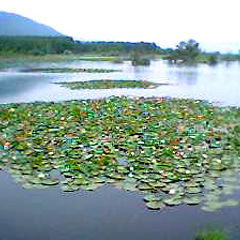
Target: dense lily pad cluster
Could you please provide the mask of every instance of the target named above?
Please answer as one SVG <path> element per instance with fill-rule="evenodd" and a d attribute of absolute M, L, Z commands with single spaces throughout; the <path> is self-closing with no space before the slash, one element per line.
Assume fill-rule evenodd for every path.
<path fill-rule="evenodd" d="M 25 188 L 43 188 L 53 185 L 60 184 L 62 191 L 67 192 L 82 190 L 93 190 L 108 183 L 127 191 L 137 191 L 145 193 L 144 201 L 149 209 L 161 209 L 167 206 L 173 206 L 183 204 L 195 205 L 203 202 L 202 210 L 213 211 L 225 206 L 237 205 L 236 201 L 227 200 L 238 186 L 239 178 L 240 112 L 238 108 L 224 108 L 216 107 L 204 101 L 170 99 L 166 98 L 154 98 L 148 99 L 140 98 L 113 97 L 99 100 L 72 101 L 56 103 L 37 103 L 0 105 L 0 139 L 2 148 L 0 150 L 0 165 L 3 170 L 7 171 Z M 61 172 L 61 178 L 57 178 L 52 175 L 53 170 Z"/>
<path fill-rule="evenodd" d="M 32 68 L 28 69 L 23 69 L 22 72 L 34 72 L 51 73 L 77 73 L 81 72 L 92 73 L 105 73 L 118 72 L 121 70 L 107 69 L 103 69 L 85 68 Z"/>
<path fill-rule="evenodd" d="M 74 90 L 75 89 L 104 89 L 123 88 L 155 88 L 159 86 L 164 84 L 155 83 L 147 81 L 135 80 L 109 80 L 105 79 L 107 80 L 95 80 L 85 81 L 67 82 L 63 82 L 57 83 L 55 84 L 60 84 Z"/>

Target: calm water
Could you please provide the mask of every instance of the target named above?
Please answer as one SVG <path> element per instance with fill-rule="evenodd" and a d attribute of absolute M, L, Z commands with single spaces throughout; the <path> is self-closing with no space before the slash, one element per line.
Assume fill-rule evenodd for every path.
<path fill-rule="evenodd" d="M 122 64 L 117 64 L 106 62 L 93 62 L 75 61 L 71 63 L 35 64 L 29 64 L 24 67 L 66 67 L 95 68 L 118 69 L 123 72 L 105 73 L 90 73 L 62 74 L 50 73 L 46 74 L 40 73 L 21 73 L 15 72 L 22 67 L 8 69 L 7 72 L 0 73 L 0 103 L 15 102 L 50 101 L 57 101 L 75 99 L 100 98 L 113 95 L 120 95 L 143 96 L 147 97 L 152 96 L 163 96 L 165 95 L 174 97 L 206 99 L 210 101 L 218 101 L 225 105 L 235 105 L 240 106 L 240 63 L 232 63 L 228 64 L 224 63 L 214 66 L 210 66 L 202 64 L 190 67 L 184 66 L 178 66 L 170 65 L 163 61 L 153 61 L 149 67 L 132 67 L 129 61 Z M 145 79 L 151 81 L 163 83 L 171 83 L 171 86 L 161 86 L 155 89 L 128 89 L 84 90 L 70 90 L 52 82 L 93 80 L 95 79 L 121 79 L 126 80 Z"/>
<path fill-rule="evenodd" d="M 155 212 L 147 210 L 140 194 L 121 192 L 114 188 L 109 186 L 105 186 L 93 192 L 61 193 L 59 187 L 53 187 L 49 189 L 39 190 L 23 190 L 21 186 L 14 183 L 10 176 L 0 171 L 0 186 L 1 190 L 0 201 L 0 239 L 11 240 L 53 239 L 64 240 L 72 239 L 81 240 L 111 240 L 113 239 L 120 240 L 124 239 L 131 240 L 135 239 L 140 240 L 152 239 L 167 240 L 184 240 L 193 239 L 195 232 L 203 229 L 208 225 L 212 227 L 216 227 L 220 226 L 233 237 L 232 239 L 240 239 L 240 231 L 239 227 L 240 217 L 240 207 L 224 208 L 215 213 L 207 213 L 200 210 L 199 207 L 189 206 L 170 207 L 163 210 Z M 234 196 L 239 199 L 240 193 Z"/>
<path fill-rule="evenodd" d="M 113 187 L 105 186 L 93 192 L 81 192 L 62 194 L 58 186 L 42 190 L 25 190 L 19 185 L 15 184 L 11 177 L 4 172 L 0 170 L 0 240 L 8 240 L 22 239 L 26 240 L 39 239 L 110 240 L 114 239 L 119 240 L 125 239 L 134 240 L 156 239 L 165 240 L 193 239 L 194 233 L 208 225 L 213 226 L 220 226 L 229 233 L 233 239 L 240 239 L 240 207 L 226 207 L 214 213 L 207 213 L 202 211 L 199 206 L 193 207 L 184 205 L 155 212 L 147 210 L 142 199 L 143 195 L 136 193 L 121 192 Z M 237 62 L 229 65 L 221 64 L 215 66 L 199 65 L 195 67 L 172 66 L 162 61 L 153 61 L 150 67 L 132 67 L 128 61 L 123 64 L 115 64 L 103 62 L 90 62 L 76 61 L 71 63 L 51 64 L 52 67 L 72 67 L 118 69 L 123 72 L 96 74 L 83 73 L 77 74 L 58 74 L 20 73 L 16 72 L 22 67 L 8 69 L 0 74 L 0 103 L 15 102 L 48 101 L 55 101 L 104 97 L 112 95 L 151 96 L 161 96 L 166 95 L 175 97 L 207 99 L 211 101 L 219 101 L 225 105 L 240 105 L 240 66 Z M 62 87 L 52 82 L 87 80 L 93 79 L 144 79 L 156 82 L 172 83 L 172 86 L 162 86 L 156 89 L 140 90 L 133 89 L 95 90 L 71 90 Z M 46 64 L 35 65 L 29 65 L 25 67 L 50 67 Z M 240 191 L 235 193 L 234 198 L 240 199 Z"/>

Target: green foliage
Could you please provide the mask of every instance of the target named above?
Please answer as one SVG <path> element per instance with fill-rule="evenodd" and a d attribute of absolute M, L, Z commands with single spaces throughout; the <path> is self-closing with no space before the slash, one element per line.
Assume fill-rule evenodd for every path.
<path fill-rule="evenodd" d="M 129 54 L 133 51 L 137 51 L 142 54 L 146 54 L 157 53 L 162 54 L 166 52 L 154 43 L 150 43 L 140 42 L 136 43 L 124 42 L 85 42 L 75 41 L 70 37 L 16 37 L 0 36 L 0 53 L 3 54 L 5 53 L 10 54 L 26 54 L 39 56 L 47 54 L 64 54 L 95 53 L 111 56 L 119 56 L 119 54 Z"/>
<path fill-rule="evenodd" d="M 27 54 L 39 56 L 39 55 L 52 54 L 60 54 L 64 53 L 65 50 L 73 50 L 74 48 L 74 43 L 72 39 L 73 38 L 65 37 L 15 37 L 1 36 L 0 39 L 0 47 L 1 53 L 22 54 Z"/>
<path fill-rule="evenodd" d="M 197 233 L 195 237 L 195 240 L 222 240 L 226 239 L 226 233 L 220 230 L 215 230 L 213 231 L 205 231 Z"/>
<path fill-rule="evenodd" d="M 187 41 L 188 42 L 183 41 L 178 44 L 175 50 L 170 53 L 167 59 L 172 61 L 176 61 L 180 60 L 181 62 L 190 63 L 195 62 L 200 53 L 199 44 L 199 43 L 192 39 L 191 39 Z"/>

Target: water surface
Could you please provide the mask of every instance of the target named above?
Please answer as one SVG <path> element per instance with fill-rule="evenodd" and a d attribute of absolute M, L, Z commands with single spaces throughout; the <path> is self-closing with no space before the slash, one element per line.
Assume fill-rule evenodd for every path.
<path fill-rule="evenodd" d="M 240 99 L 239 95 L 240 89 L 239 78 L 240 80 L 240 63 L 234 63 L 227 64 L 223 63 L 213 66 L 202 64 L 192 66 L 170 65 L 164 61 L 152 61 L 150 66 L 140 66 L 136 67 L 132 66 L 130 62 L 124 62 L 124 64 L 116 64 L 109 62 L 73 61 L 75 62 L 63 63 L 25 64 L 25 66 L 7 69 L 2 73 L 0 73 L 0 103 L 17 102 L 48 101 L 56 101 L 76 99 L 102 98 L 113 95 L 122 96 L 120 95 L 141 96 L 147 97 L 154 96 L 169 96 L 181 98 L 188 98 L 203 99 L 220 102 L 224 105 L 235 105 L 240 106 Z M 171 86 L 160 86 L 155 89 L 123 89 L 79 90 L 71 90 L 52 83 L 64 81 L 77 81 L 96 80 L 98 79 L 146 80 L 161 83 L 171 83 Z M 52 73 L 21 73 L 17 72 L 23 67 L 27 68 L 32 67 L 43 67 L 95 68 L 114 69 L 121 70 L 121 72 L 107 73 L 68 73 L 64 74 Z"/>
<path fill-rule="evenodd" d="M 0 172 L 0 186 L 1 190 L 0 203 L 0 222 L 1 228 L 0 235 L 0 239 L 13 240 L 52 239 L 65 240 L 69 239 L 84 240 L 110 240 L 114 239 L 119 240 L 125 239 L 152 240 L 156 239 L 165 240 L 193 239 L 194 234 L 208 225 L 215 227 L 221 226 L 235 239 L 240 239 L 240 232 L 239 228 L 240 216 L 240 207 L 230 208 L 224 208 L 215 213 L 207 213 L 194 206 L 187 206 L 169 207 L 161 211 L 154 212 L 146 209 L 141 194 L 123 192 L 109 186 L 105 186 L 93 192 L 86 192 L 82 191 L 73 193 L 61 193 L 58 186 L 42 190 L 26 190 L 21 188 L 21 186 L 14 183 L 10 176 L 3 172 Z M 239 193 L 234 197 L 239 198 Z"/>
<path fill-rule="evenodd" d="M 161 211 L 151 211 L 146 208 L 141 194 L 120 191 L 113 187 L 107 185 L 93 192 L 87 192 L 81 191 L 73 193 L 62 193 L 58 186 L 42 190 L 26 190 L 14 182 L 11 176 L 0 170 L 0 186 L 1 190 L 0 201 L 0 239 L 12 240 L 19 239 L 29 240 L 34 239 L 82 239 L 93 240 L 97 239 L 110 240 L 134 239 L 143 240 L 159 239 L 166 240 L 192 239 L 195 232 L 201 230 L 208 225 L 214 226 L 218 225 L 231 234 L 232 239 L 240 239 L 240 207 L 225 207 L 214 213 L 203 212 L 199 206 L 188 206 L 184 205 L 172 208 L 168 207 Z M 145 97 L 166 95 L 174 97 L 206 99 L 212 101 L 219 101 L 225 105 L 235 105 L 240 106 L 240 64 L 234 63 L 227 65 L 223 63 L 215 66 L 202 65 L 192 66 L 180 66 L 170 65 L 163 61 L 153 61 L 149 67 L 134 67 L 128 62 L 117 64 L 106 62 L 73 61 L 68 63 L 38 64 L 28 64 L 7 69 L 0 74 L 0 103 L 43 101 L 57 101 L 75 99 L 100 98 L 115 95 L 145 96 Z M 156 89 L 118 89 L 96 90 L 71 90 L 63 87 L 53 82 L 71 81 L 96 80 L 94 79 L 120 79 L 131 80 L 144 79 L 160 83 L 172 83 L 172 86 L 161 86 Z M 78 73 L 74 74 L 36 73 L 23 73 L 17 72 L 24 67 L 50 67 L 102 68 L 123 70 L 122 72 L 106 73 Z M 232 197 L 240 200 L 240 190 Z"/>

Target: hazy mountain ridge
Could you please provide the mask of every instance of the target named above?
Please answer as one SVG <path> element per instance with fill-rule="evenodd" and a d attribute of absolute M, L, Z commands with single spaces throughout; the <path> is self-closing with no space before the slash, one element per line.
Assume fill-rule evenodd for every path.
<path fill-rule="evenodd" d="M 28 18 L 21 16 L 17 14 L 0 11 L 0 36 L 52 36 L 50 37 L 64 36 L 64 35 L 52 28 L 43 24 L 41 24 Z"/>

